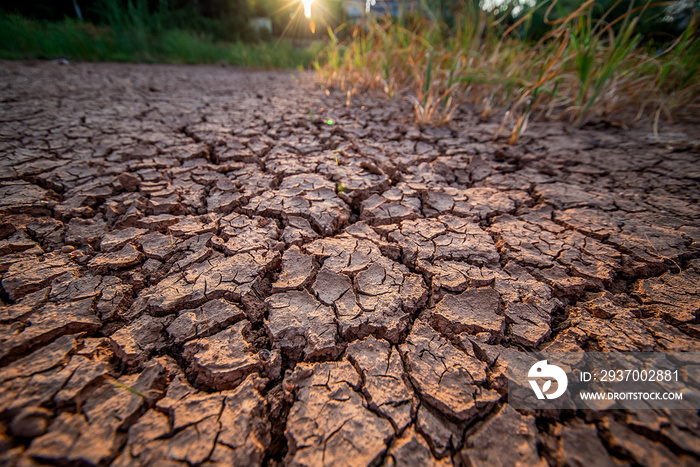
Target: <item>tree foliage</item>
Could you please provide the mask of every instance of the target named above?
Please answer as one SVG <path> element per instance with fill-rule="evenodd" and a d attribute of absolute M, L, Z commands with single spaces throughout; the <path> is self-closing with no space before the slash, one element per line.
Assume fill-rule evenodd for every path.
<path fill-rule="evenodd" d="M 591 20 L 596 23 L 600 20 L 609 23 L 615 23 L 613 29 L 617 30 L 622 23 L 619 19 L 625 16 L 638 17 L 636 32 L 640 34 L 648 40 L 659 42 L 666 42 L 675 38 L 684 32 L 689 25 L 693 15 L 700 15 L 700 1 L 693 0 L 660 1 L 644 0 L 597 0 L 591 10 Z M 519 5 L 518 14 L 512 19 L 516 21 L 524 16 L 528 16 L 527 20 L 523 22 L 520 32 L 522 37 L 531 40 L 538 40 L 551 30 L 552 23 L 570 14 L 580 7 L 583 2 L 579 0 L 546 0 L 537 2 L 522 0 L 510 2 Z"/>

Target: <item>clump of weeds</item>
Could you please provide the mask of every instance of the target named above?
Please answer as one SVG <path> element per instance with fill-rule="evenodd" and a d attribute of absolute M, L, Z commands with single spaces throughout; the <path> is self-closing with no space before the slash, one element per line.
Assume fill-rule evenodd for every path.
<path fill-rule="evenodd" d="M 565 12 L 557 0 L 543 0 L 533 4 L 513 22 L 512 7 L 487 12 L 475 2 L 465 2 L 448 16 L 424 6 L 419 14 L 405 14 L 397 18 L 366 16 L 362 22 L 339 29 L 348 36 L 342 41 L 336 31 L 329 31 L 330 43 L 316 69 L 325 86 L 335 86 L 350 95 L 370 90 L 384 93 L 390 98 L 401 96 L 410 100 L 418 123 L 439 125 L 448 123 L 462 103 L 476 104 L 484 119 L 496 115 L 502 121 L 493 138 L 506 137 L 509 144 L 516 144 L 532 120 L 565 120 L 578 127 L 596 119 L 612 119 L 624 125 L 646 119 L 653 123 L 655 133 L 661 118 L 671 120 L 680 115 L 697 112 L 700 99 L 700 46 L 696 17 L 692 18 L 682 34 L 661 49 L 644 43 L 643 36 L 637 32 L 644 13 L 653 8 L 666 8 L 674 2 L 626 2 L 627 10 L 612 17 L 612 11 L 623 3 L 619 0 L 601 16 L 594 13 L 601 8 L 596 0 L 583 1 L 572 11 Z M 526 39 L 529 26 L 536 12 L 542 13 L 550 30 L 534 43 Z"/>

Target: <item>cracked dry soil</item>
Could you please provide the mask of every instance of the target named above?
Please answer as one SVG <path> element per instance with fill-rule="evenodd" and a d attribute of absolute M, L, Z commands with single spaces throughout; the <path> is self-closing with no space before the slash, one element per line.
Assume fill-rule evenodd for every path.
<path fill-rule="evenodd" d="M 365 96 L 355 98 L 350 108 L 339 91 L 327 94 L 306 75 L 239 71 L 229 68 L 99 64 L 4 63 L 0 69 L 0 274 L 0 463 L 4 465 L 437 465 L 691 465 L 700 463 L 700 417 L 689 411 L 592 412 L 519 412 L 508 406 L 503 350 L 700 351 L 700 188 L 700 164 L 697 149 L 655 143 L 643 131 L 587 128 L 579 131 L 557 123 L 532 127 L 517 148 L 490 141 L 498 122 L 482 122 L 466 108 L 448 128 L 418 128 L 410 122 L 410 109 L 403 104 Z"/>

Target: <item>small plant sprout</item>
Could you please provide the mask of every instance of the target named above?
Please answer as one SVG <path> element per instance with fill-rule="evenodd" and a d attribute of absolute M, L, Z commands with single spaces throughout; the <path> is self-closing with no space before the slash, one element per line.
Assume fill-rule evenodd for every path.
<path fill-rule="evenodd" d="M 163 396 L 162 391 L 155 389 L 151 389 L 143 393 L 138 390 L 119 381 L 115 378 L 111 376 L 106 376 L 105 380 L 116 387 L 123 389 L 130 392 L 135 395 L 143 399 L 155 400 Z"/>
<path fill-rule="evenodd" d="M 135 389 L 122 383 L 115 379 L 111 379 L 111 383 L 115 386 L 128 391 L 144 399 L 147 397 L 142 393 Z"/>
<path fill-rule="evenodd" d="M 337 192 L 340 193 L 344 193 L 346 192 L 346 188 L 343 184 L 339 182 L 337 185 Z"/>
<path fill-rule="evenodd" d="M 326 123 L 330 126 L 334 124 L 334 121 L 332 119 L 328 119 Z"/>

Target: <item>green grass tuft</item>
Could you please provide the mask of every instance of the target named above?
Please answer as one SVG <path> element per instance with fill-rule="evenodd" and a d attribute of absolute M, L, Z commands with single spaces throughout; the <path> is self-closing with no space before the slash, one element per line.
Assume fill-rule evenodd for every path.
<path fill-rule="evenodd" d="M 350 95 L 368 90 L 382 91 L 391 97 L 398 95 L 407 96 L 413 103 L 416 119 L 421 123 L 441 124 L 449 121 L 460 104 L 471 103 L 481 110 L 483 119 L 495 114 L 501 117 L 501 126 L 494 137 L 499 137 L 505 129 L 510 135 L 509 142 L 514 145 L 532 120 L 563 119 L 580 126 L 594 119 L 607 119 L 624 125 L 644 118 L 657 122 L 661 114 L 668 118 L 695 113 L 700 106 L 700 39 L 695 17 L 678 38 L 660 50 L 658 44 L 646 45 L 639 30 L 647 8 L 630 2 L 627 10 L 613 16 L 605 12 L 601 17 L 597 0 L 576 3 L 571 10 L 561 10 L 558 18 L 549 15 L 558 4 L 550 0 L 541 0 L 509 27 L 502 12 L 488 12 L 478 8 L 478 2 L 466 2 L 447 21 L 427 13 L 395 19 L 370 17 L 340 40 L 331 30 L 329 47 L 323 52 L 324 66 L 318 61 L 315 65 L 324 84 L 339 88 Z M 548 32 L 536 42 L 526 39 L 532 16 L 544 12 L 550 19 Z"/>

